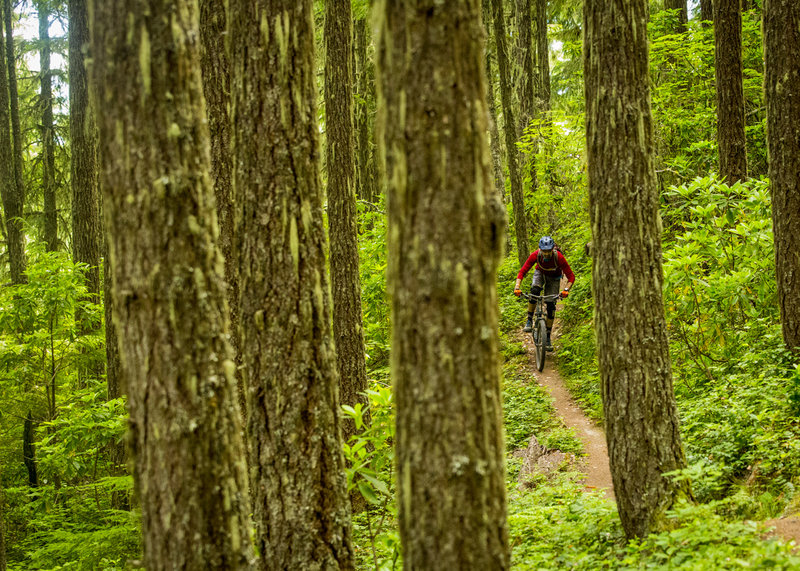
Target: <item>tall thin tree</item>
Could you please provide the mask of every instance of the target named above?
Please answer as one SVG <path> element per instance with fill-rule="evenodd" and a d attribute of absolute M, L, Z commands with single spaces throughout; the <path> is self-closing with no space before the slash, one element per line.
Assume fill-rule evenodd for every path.
<path fill-rule="evenodd" d="M 690 493 L 663 473 L 685 467 L 673 388 L 662 293 L 661 230 L 653 155 L 653 132 L 649 84 L 647 32 L 648 0 L 587 0 L 584 5 L 584 59 L 589 191 L 593 244 L 597 251 L 615 253 L 592 258 L 598 359 L 601 376 L 604 414 L 613 483 L 623 527 L 629 536 L 644 536 L 665 524 L 665 513 L 681 495 Z"/>
<path fill-rule="evenodd" d="M 374 137 L 374 114 L 373 110 L 375 98 L 374 68 L 368 54 L 370 42 L 366 16 L 354 20 L 354 67 L 356 91 L 358 96 L 355 105 L 356 155 L 356 194 L 359 199 L 372 203 L 376 202 L 378 198 L 378 186 L 376 162 L 374 151 L 375 144 Z"/>
<path fill-rule="evenodd" d="M 740 0 L 714 0 L 715 65 L 717 113 L 717 133 L 720 175 L 729 185 L 747 178 L 747 165 L 742 60 L 742 25 Z"/>
<path fill-rule="evenodd" d="M 8 91 L 8 106 L 10 113 L 12 152 L 10 163 L 15 183 L 9 189 L 9 207 L 6 211 L 7 225 L 9 229 L 9 256 L 12 282 L 16 284 L 27 282 L 25 274 L 26 260 L 24 245 L 24 232 L 23 219 L 25 196 L 22 167 L 22 138 L 19 111 L 16 64 L 13 32 L 11 0 L 3 0 L 3 18 L 5 30 L 5 64 L 7 73 Z"/>
<path fill-rule="evenodd" d="M 330 319 L 330 297 L 326 269 L 316 101 L 313 11 L 313 0 L 230 0 L 232 83 L 233 180 L 237 199 L 237 234 L 239 241 L 241 343 L 248 402 L 248 437 L 257 544 L 262 569 L 349 569 L 354 566 L 349 511 L 341 443 L 336 361 Z"/>
<path fill-rule="evenodd" d="M 506 156 L 508 165 L 517 249 L 518 259 L 521 265 L 530 254 L 528 243 L 527 226 L 521 175 L 518 164 L 518 155 L 516 147 L 517 137 L 517 131 L 515 123 L 510 78 L 510 69 L 506 46 L 505 20 L 502 0 L 492 0 L 492 16 L 494 24 L 495 40 L 504 123 L 504 132 L 506 143 Z"/>
<path fill-rule="evenodd" d="M 137 2 L 94 0 L 90 3 L 94 87 L 98 118 L 105 214 L 114 279 L 114 298 L 124 377 L 129 381 L 130 441 L 141 505 L 145 564 L 148 569 L 250 569 L 252 560 L 248 516 L 250 509 L 234 376 L 235 365 L 230 347 L 221 254 L 216 242 L 217 222 L 210 172 L 210 153 L 200 71 L 198 9 L 194 0 L 144 0 Z"/>
<path fill-rule="evenodd" d="M 714 0 L 699 0 L 700 8 L 700 19 L 704 27 L 705 27 L 712 23 L 714 19 L 713 15 L 714 9 Z"/>
<path fill-rule="evenodd" d="M 100 212 L 98 178 L 96 121 L 89 99 L 88 76 L 85 62 L 89 41 L 88 12 L 86 0 L 69 0 L 68 6 L 69 24 L 69 58 L 70 138 L 70 178 L 72 190 L 72 226 L 73 262 L 87 264 L 83 274 L 89 301 L 95 304 L 100 304 Z M 97 330 L 101 323 L 93 322 L 81 311 L 77 311 L 76 317 L 81 335 Z M 97 363 L 92 369 L 98 373 L 102 373 L 102 363 Z"/>
<path fill-rule="evenodd" d="M 22 231 L 21 217 L 22 213 L 16 190 L 12 158 L 13 154 L 13 146 L 10 122 L 10 114 L 7 69 L 5 65 L 0 65 L 0 191 L 2 198 L 8 248 L 9 265 L 12 284 L 24 283 L 24 237 Z M 5 42 L 0 37 L 0 62 L 5 62 Z"/>
<path fill-rule="evenodd" d="M 453 0 L 445 4 L 424 0 L 384 0 L 376 6 L 380 28 L 379 91 L 388 175 L 389 254 L 388 285 L 392 300 L 392 375 L 397 405 L 396 463 L 398 467 L 399 521 L 405 569 L 507 569 L 510 565 L 505 518 L 504 450 L 502 434 L 498 359 L 496 273 L 503 240 L 504 210 L 491 183 L 489 152 L 486 139 L 487 117 L 480 0 Z"/>
<path fill-rule="evenodd" d="M 369 419 L 369 402 L 366 396 L 367 384 L 359 269 L 358 229 L 356 215 L 354 127 L 353 107 L 352 34 L 352 20 L 350 0 L 326 0 L 325 5 L 325 23 L 324 32 L 326 49 L 325 70 L 326 148 L 328 223 L 330 235 L 330 260 L 333 301 L 333 331 L 336 348 L 340 399 L 341 404 L 351 406 L 361 404 L 366 413 L 365 418 Z M 343 425 L 343 439 L 347 442 L 356 431 L 355 423 L 348 419 Z"/>
<path fill-rule="evenodd" d="M 47 0 L 41 0 L 37 3 L 39 30 L 40 54 L 40 81 L 41 129 L 42 147 L 41 157 L 42 171 L 42 185 L 44 209 L 44 239 L 47 251 L 52 252 L 58 250 L 58 218 L 56 200 L 55 165 L 55 148 L 52 81 L 50 65 L 51 47 L 49 32 L 51 11 Z"/>
<path fill-rule="evenodd" d="M 547 0 L 535 0 L 534 5 L 534 11 L 536 54 L 536 64 L 539 77 L 537 98 L 539 102 L 539 109 L 547 115 L 551 107 L 551 86 L 550 71 L 549 48 Z"/>
<path fill-rule="evenodd" d="M 783 337 L 786 345 L 796 351 L 800 351 L 800 233 L 800 128 L 800 4 L 793 0 L 766 0 L 763 6 L 764 53 L 765 67 L 765 95 L 767 110 L 767 139 L 769 155 L 769 174 L 772 196 L 772 212 L 778 296 L 780 306 Z"/>

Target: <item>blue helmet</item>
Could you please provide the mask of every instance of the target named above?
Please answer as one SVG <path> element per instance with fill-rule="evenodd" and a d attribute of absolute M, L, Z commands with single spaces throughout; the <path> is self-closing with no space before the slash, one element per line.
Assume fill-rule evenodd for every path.
<path fill-rule="evenodd" d="M 540 250 L 551 250 L 555 247 L 555 243 L 552 237 L 548 236 L 543 236 L 539 241 L 538 245 Z"/>

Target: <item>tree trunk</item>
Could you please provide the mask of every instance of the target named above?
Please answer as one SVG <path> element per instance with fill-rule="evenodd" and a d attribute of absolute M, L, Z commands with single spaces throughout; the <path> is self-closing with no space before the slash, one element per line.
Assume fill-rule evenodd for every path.
<path fill-rule="evenodd" d="M 24 251 L 22 229 L 19 218 L 21 214 L 16 203 L 17 196 L 15 186 L 12 158 L 13 152 L 9 108 L 7 67 L 3 64 L 0 68 L 0 193 L 2 193 L 2 204 L 5 217 L 6 235 L 8 243 L 8 255 L 12 283 L 17 284 L 24 282 Z M 0 37 L 0 61 L 5 61 L 5 44 Z M 21 260 L 23 268 L 19 268 Z"/>
<path fill-rule="evenodd" d="M 703 27 L 708 27 L 714 20 L 714 0 L 700 0 L 700 19 L 702 23 Z"/>
<path fill-rule="evenodd" d="M 23 221 L 25 190 L 22 174 L 22 139 L 19 112 L 17 83 L 13 36 L 11 0 L 3 0 L 3 16 L 5 27 L 5 62 L 7 70 L 8 90 L 11 129 L 12 153 L 10 164 L 14 179 L 14 184 L 8 188 L 9 206 L 6 210 L 9 244 L 10 271 L 12 283 L 17 284 L 26 283 L 26 259 L 24 245 L 25 240 Z"/>
<path fill-rule="evenodd" d="M 521 139 L 524 135 L 524 131 L 534 116 L 534 99 L 537 88 L 537 79 L 534 71 L 533 56 L 534 45 L 532 39 L 531 0 L 516 0 L 516 36 L 519 76 L 515 86 L 519 108 L 519 113 L 517 131 Z M 520 154 L 521 160 L 524 155 Z"/>
<path fill-rule="evenodd" d="M 794 0 L 766 0 L 763 6 L 765 77 L 765 95 L 767 110 L 767 139 L 769 155 L 769 177 L 771 186 L 777 284 L 784 341 L 789 348 L 800 352 L 800 232 L 800 140 L 797 135 L 800 130 L 800 5 Z"/>
<path fill-rule="evenodd" d="M 369 422 L 364 336 L 363 331 L 355 186 L 354 181 L 355 170 L 353 105 L 352 40 L 352 22 L 350 0 L 326 0 L 325 5 L 325 44 L 326 48 L 325 71 L 326 147 L 328 215 L 330 239 L 330 260 L 333 301 L 333 332 L 336 349 L 340 399 L 342 405 L 354 406 L 360 402 Z M 342 423 L 342 438 L 345 443 L 356 433 L 355 423 L 349 419 Z"/>
<path fill-rule="evenodd" d="M 31 487 L 39 487 L 38 472 L 35 453 L 35 443 L 34 424 L 31 411 L 29 411 L 24 421 L 23 428 L 23 461 L 28 473 L 28 485 Z"/>
<path fill-rule="evenodd" d="M 508 569 L 510 564 L 506 525 L 504 466 L 497 328 L 496 270 L 503 238 L 505 212 L 490 182 L 485 76 L 479 0 L 452 0 L 444 4 L 412 0 L 383 3 L 378 19 L 383 32 L 379 71 L 388 180 L 389 252 L 388 287 L 392 301 L 392 376 L 397 406 L 396 456 L 400 531 L 405 569 Z"/>
<path fill-rule="evenodd" d="M 234 186 L 239 202 L 237 212 L 237 233 L 239 241 L 241 343 L 248 400 L 248 436 L 257 543 L 263 569 L 352 569 L 353 561 L 348 500 L 341 443 L 335 346 L 331 331 L 329 286 L 325 266 L 325 234 L 323 224 L 316 100 L 313 13 L 312 0 L 230 0 L 233 116 Z"/>
<path fill-rule="evenodd" d="M 584 6 L 584 55 L 589 192 L 593 242 L 599 252 L 614 252 L 614 255 L 593 257 L 593 272 L 598 360 L 601 376 L 605 423 L 613 482 L 621 520 L 628 537 L 642 537 L 663 527 L 666 513 L 679 496 L 691 493 L 662 474 L 685 467 L 673 389 L 662 294 L 661 231 L 653 156 L 653 133 L 650 98 L 646 25 L 648 20 L 647 0 L 587 0 Z"/>
<path fill-rule="evenodd" d="M 89 102 L 88 81 L 84 52 L 89 43 L 89 27 L 86 0 L 69 0 L 68 6 L 70 27 L 69 40 L 70 129 L 71 153 L 70 164 L 72 192 L 72 228 L 73 262 L 84 263 L 89 267 L 82 273 L 87 290 L 87 299 L 94 304 L 100 304 L 100 210 L 98 193 L 97 136 L 94 112 Z M 84 335 L 97 331 L 102 323 L 90 321 L 83 311 L 79 309 L 75 312 L 79 334 Z M 79 369 L 79 377 L 86 377 L 93 374 L 100 378 L 104 369 L 101 361 Z"/>
<path fill-rule="evenodd" d="M 91 9 L 93 67 L 97 106 L 105 111 L 99 117 L 105 214 L 114 279 L 113 297 L 124 376 L 129 382 L 130 437 L 136 483 L 141 502 L 145 566 L 149 569 L 251 569 L 252 562 L 245 464 L 226 307 L 222 257 L 216 242 L 216 212 L 210 176 L 210 152 L 200 73 L 198 10 L 193 0 L 153 0 L 127 4 L 94 0 Z"/>
<path fill-rule="evenodd" d="M 246 399 L 241 370 L 243 364 L 240 347 L 238 298 L 239 294 L 238 274 L 236 266 L 235 241 L 235 198 L 232 185 L 232 168 L 230 122 L 230 66 L 225 45 L 228 30 L 225 0 L 200 0 L 200 46 L 203 87 L 209 128 L 211 155 L 211 176 L 214 189 L 219 227 L 219 244 L 224 260 L 224 268 L 231 327 L 231 343 L 235 353 L 237 389 L 240 409 L 246 422 Z"/>
<path fill-rule="evenodd" d="M 747 166 L 742 61 L 742 25 L 740 7 L 740 0 L 714 0 L 715 34 L 715 71 L 717 90 L 717 131 L 720 175 L 730 185 L 747 178 Z"/>
<path fill-rule="evenodd" d="M 491 0 L 495 37 L 504 121 L 504 127 L 506 143 L 506 152 L 510 181 L 515 233 L 517 242 L 517 253 L 519 261 L 522 265 L 530 254 L 527 231 L 521 175 L 518 168 L 516 144 L 517 138 L 512 99 L 511 87 L 509 79 L 510 73 L 505 40 L 505 27 L 502 0 Z"/>
<path fill-rule="evenodd" d="M 683 33 L 687 31 L 688 19 L 687 0 L 665 0 L 664 7 L 667 10 L 671 10 L 676 11 L 676 26 L 673 33 Z"/>
<path fill-rule="evenodd" d="M 540 78 L 538 82 L 539 90 L 537 94 L 540 110 L 548 115 L 551 107 L 551 89 L 549 53 L 547 0 L 535 0 L 534 8 L 535 14 L 537 69 Z"/>
<path fill-rule="evenodd" d="M 366 17 L 355 20 L 355 81 L 358 97 L 355 108 L 355 127 L 357 136 L 356 155 L 356 194 L 359 199 L 372 203 L 379 200 L 375 157 L 373 152 L 374 144 L 374 115 L 372 109 L 375 101 L 374 70 L 368 58 L 369 37 Z"/>
<path fill-rule="evenodd" d="M 39 29 L 40 53 L 40 103 L 42 107 L 42 122 L 41 126 L 42 148 L 41 158 L 42 168 L 42 185 L 44 201 L 44 239 L 47 251 L 53 252 L 58 250 L 58 223 L 56 201 L 55 174 L 55 162 L 52 83 L 50 64 L 50 56 L 51 50 L 49 34 L 50 11 L 46 0 L 37 2 Z"/>

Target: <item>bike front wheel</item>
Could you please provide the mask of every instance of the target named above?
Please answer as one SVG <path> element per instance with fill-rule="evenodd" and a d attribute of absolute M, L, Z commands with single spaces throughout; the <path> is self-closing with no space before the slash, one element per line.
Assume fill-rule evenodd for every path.
<path fill-rule="evenodd" d="M 546 355 L 547 333 L 546 324 L 544 320 L 541 320 L 536 323 L 535 348 L 535 352 L 536 364 L 538 371 L 542 371 L 545 364 Z"/>

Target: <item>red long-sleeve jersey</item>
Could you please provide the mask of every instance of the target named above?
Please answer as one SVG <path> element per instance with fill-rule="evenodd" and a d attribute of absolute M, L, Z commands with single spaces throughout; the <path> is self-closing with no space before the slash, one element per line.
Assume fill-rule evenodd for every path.
<path fill-rule="evenodd" d="M 544 268 L 537 263 L 539 254 L 538 248 L 528 258 L 523 265 L 518 274 L 517 279 L 522 279 L 536 263 L 538 269 L 546 276 L 557 277 L 563 272 L 570 284 L 575 281 L 575 276 L 565 257 L 559 251 L 555 250 L 555 265 L 551 268 Z"/>

